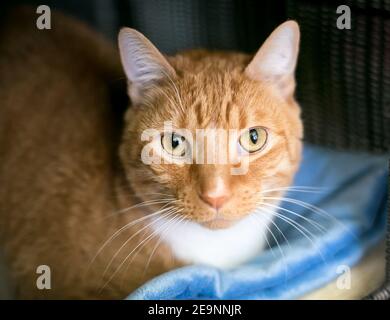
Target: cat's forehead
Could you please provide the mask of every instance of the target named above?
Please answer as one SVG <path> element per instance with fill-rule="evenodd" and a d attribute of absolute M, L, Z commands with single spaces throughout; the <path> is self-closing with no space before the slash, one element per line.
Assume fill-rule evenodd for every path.
<path fill-rule="evenodd" d="M 173 125 L 180 128 L 192 129 L 207 128 L 241 129 L 250 126 L 274 121 L 270 118 L 275 115 L 273 108 L 274 103 L 267 93 L 259 86 L 247 83 L 239 79 L 234 79 L 227 75 L 215 74 L 201 77 L 194 79 L 176 83 L 177 91 L 171 88 L 166 91 L 167 95 L 164 95 L 164 106 L 167 112 L 161 114 L 161 120 L 166 121 L 172 121 Z"/>
<path fill-rule="evenodd" d="M 274 102 L 266 87 L 260 83 L 248 79 L 244 73 L 245 66 L 250 57 L 242 54 L 216 53 L 204 55 L 201 50 L 195 50 L 178 56 L 170 61 L 178 73 L 178 77 L 167 82 L 156 91 L 159 97 L 155 106 L 159 109 L 155 116 L 159 122 L 171 121 L 175 127 L 188 129 L 211 128 L 219 128 L 232 129 L 243 128 L 260 123 L 273 122 L 269 118 L 274 115 L 273 108 Z"/>

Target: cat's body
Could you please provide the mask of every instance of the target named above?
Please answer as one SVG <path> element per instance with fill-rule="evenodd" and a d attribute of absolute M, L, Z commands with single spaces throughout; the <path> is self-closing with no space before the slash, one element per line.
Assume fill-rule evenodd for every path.
<path fill-rule="evenodd" d="M 8 269 L 13 278 L 17 297 L 38 298 L 48 297 L 59 298 L 122 298 L 146 278 L 127 277 L 129 283 L 120 288 L 111 284 L 100 295 L 99 287 L 103 285 L 102 274 L 113 253 L 97 258 L 87 274 L 87 269 L 94 255 L 105 240 L 128 220 L 128 216 L 108 217 L 121 208 L 131 205 L 131 201 L 118 199 L 115 185 L 124 186 L 119 177 L 115 147 L 118 143 L 118 132 L 121 122 L 112 108 L 109 86 L 120 82 L 123 76 L 117 54 L 110 45 L 104 42 L 82 26 L 59 15 L 53 15 L 54 30 L 40 31 L 34 28 L 36 14 L 26 8 L 23 13 L 9 17 L 12 28 L 5 29 L 1 38 L 0 49 L 1 98 L 0 117 L 0 233 L 7 259 Z M 36 286 L 38 265 L 47 265 L 51 268 L 52 290 L 38 290 Z M 138 266 L 142 276 L 144 264 Z M 137 268 L 136 260 L 132 267 Z M 131 283 L 134 278 L 138 283 Z"/>
<path fill-rule="evenodd" d="M 274 97 L 267 85 L 259 87 L 242 74 L 251 57 L 241 54 L 192 51 L 168 60 L 183 80 L 176 84 L 178 91 L 189 90 L 189 95 L 182 97 L 188 110 L 186 119 L 176 120 L 186 129 L 210 125 L 217 128 L 236 119 L 235 127 L 243 128 L 256 119 L 263 119 L 261 124 L 270 128 L 270 137 L 275 139 L 264 150 L 263 161 L 256 170 L 244 176 L 230 177 L 226 166 L 192 165 L 188 173 L 170 165 L 148 168 L 139 161 L 139 134 L 148 126 L 157 127 L 159 121 L 176 119 L 171 108 L 179 106 L 162 107 L 165 99 L 158 96 L 159 108 L 146 111 L 136 105 L 143 93 L 136 88 L 135 79 L 131 79 L 129 93 L 136 106 L 128 111 L 123 126 L 120 106 L 113 104 L 111 87 L 123 77 L 116 51 L 84 27 L 59 15 L 53 16 L 53 30 L 40 31 L 35 28 L 35 14 L 28 8 L 5 21 L 0 43 L 0 186 L 0 226 L 1 242 L 17 297 L 38 298 L 122 298 L 151 277 L 188 262 L 208 263 L 220 267 L 235 266 L 262 250 L 266 228 L 247 215 L 258 205 L 251 192 L 289 185 L 299 162 L 302 131 L 298 108 L 292 97 L 291 83 L 283 83 L 282 88 L 288 91 L 286 98 Z M 240 204 L 231 199 L 221 212 L 223 217 L 209 218 L 216 204 L 198 199 L 196 184 L 207 190 L 229 190 L 229 197 L 237 195 L 242 199 Z M 256 101 L 266 102 L 268 109 L 257 110 L 255 115 L 233 114 L 239 110 L 235 101 L 242 101 L 246 94 Z M 42 264 L 51 268 L 51 290 L 37 290 L 37 268 Z M 165 215 L 155 216 L 156 224 L 148 227 L 149 220 L 142 218 L 160 209 Z M 174 218 L 171 231 L 158 224 L 169 218 L 170 213 Z M 182 206 L 176 211 L 170 211 L 173 197 Z M 278 102 L 292 110 L 278 111 Z M 149 200 L 149 205 L 130 207 Z M 215 92 L 202 97 L 202 90 Z M 152 194 L 161 194 L 154 203 Z M 132 78 L 131 67 L 124 70 Z M 246 73 L 256 77 L 253 68 Z M 282 194 L 279 190 L 269 194 L 276 196 Z M 193 98 L 201 98 L 195 103 L 189 100 Z M 221 86 L 227 91 L 220 95 Z M 139 92 L 133 93 L 132 84 Z M 257 91 L 263 96 L 255 97 Z M 173 188 L 172 176 L 176 178 Z M 177 216 L 182 211 L 186 216 Z"/>

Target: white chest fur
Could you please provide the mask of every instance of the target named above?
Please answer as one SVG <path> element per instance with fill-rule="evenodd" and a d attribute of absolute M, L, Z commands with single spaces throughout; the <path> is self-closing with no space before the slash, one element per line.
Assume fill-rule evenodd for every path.
<path fill-rule="evenodd" d="M 225 269 L 234 267 L 248 260 L 253 257 L 264 249 L 269 226 L 271 222 L 271 215 L 264 219 L 257 215 L 251 214 L 229 228 L 213 230 L 204 227 L 196 223 L 187 221 L 177 224 L 165 232 L 163 225 L 168 222 L 161 219 L 155 223 L 153 227 L 165 242 L 169 244 L 175 256 L 179 259 L 188 263 L 199 264 L 204 264 Z"/>

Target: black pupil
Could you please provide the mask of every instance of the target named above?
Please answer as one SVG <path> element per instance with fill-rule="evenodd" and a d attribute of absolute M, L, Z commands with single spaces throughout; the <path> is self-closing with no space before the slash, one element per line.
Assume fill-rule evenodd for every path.
<path fill-rule="evenodd" d="M 172 135 L 172 142 L 171 140 L 172 148 L 175 149 L 178 145 L 179 147 L 180 141 L 181 143 L 181 138 L 175 135 Z"/>
<path fill-rule="evenodd" d="M 258 140 L 258 133 L 256 129 L 251 129 L 249 133 L 250 134 L 250 138 L 253 144 L 256 144 Z"/>

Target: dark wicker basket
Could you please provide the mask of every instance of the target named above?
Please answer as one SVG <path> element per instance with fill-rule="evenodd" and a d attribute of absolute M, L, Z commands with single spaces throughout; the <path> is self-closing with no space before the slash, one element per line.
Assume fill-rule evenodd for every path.
<path fill-rule="evenodd" d="M 357 0 L 344 1 L 352 10 L 352 30 L 340 30 L 336 28 L 336 12 L 337 4 L 333 1 L 324 3 L 292 0 L 288 3 L 288 16 L 297 20 L 300 24 L 302 32 L 301 55 L 297 74 L 298 84 L 298 98 L 303 106 L 307 140 L 315 143 L 345 149 L 356 149 L 375 152 L 390 151 L 390 145 L 390 0 L 367 1 Z"/>

